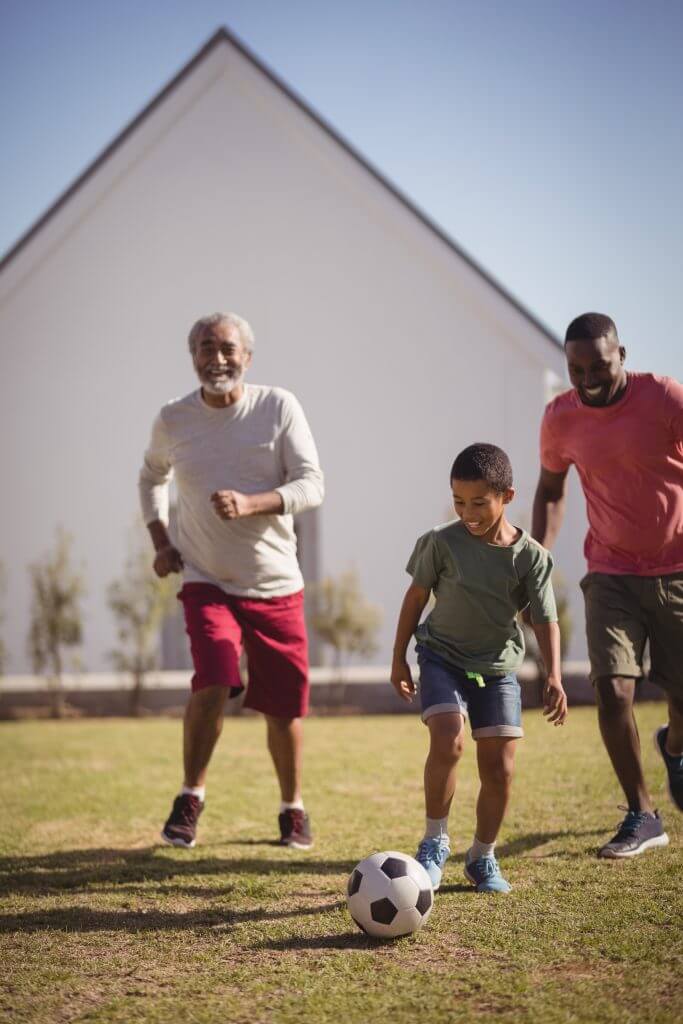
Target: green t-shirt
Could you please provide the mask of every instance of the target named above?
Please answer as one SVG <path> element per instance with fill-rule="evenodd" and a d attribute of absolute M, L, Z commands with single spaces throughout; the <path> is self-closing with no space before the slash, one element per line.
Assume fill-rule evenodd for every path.
<path fill-rule="evenodd" d="M 449 662 L 464 670 L 493 675 L 515 671 L 522 663 L 525 649 L 522 631 L 516 617 L 518 612 L 530 605 L 531 620 L 536 624 L 557 621 L 557 613 L 551 578 L 553 563 L 550 553 L 525 532 L 510 546 L 495 546 L 473 537 L 460 520 L 437 527 L 419 539 L 406 568 L 417 586 L 433 591 L 435 602 L 433 609 L 416 631 L 416 639 Z"/>

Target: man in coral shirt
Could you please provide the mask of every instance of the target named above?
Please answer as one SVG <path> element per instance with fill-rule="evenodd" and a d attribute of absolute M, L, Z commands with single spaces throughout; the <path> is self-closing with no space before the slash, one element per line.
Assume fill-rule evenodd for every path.
<path fill-rule="evenodd" d="M 642 676 L 642 658 L 646 640 L 650 644 L 651 678 L 667 692 L 670 721 L 655 732 L 656 746 L 666 766 L 671 799 L 683 811 L 683 502 L 683 386 L 675 380 L 646 373 L 628 373 L 624 368 L 625 352 L 612 319 L 601 314 L 587 313 L 575 319 L 566 330 L 565 349 L 572 388 L 547 405 L 541 428 L 541 475 L 535 496 L 532 535 L 546 547 L 551 546 L 563 519 L 567 473 L 572 463 L 576 467 L 585 496 L 589 526 L 584 548 L 589 570 L 581 583 L 585 599 L 587 640 L 602 737 L 628 804 L 628 812 L 615 836 L 598 851 L 601 858 L 631 857 L 669 842 L 658 812 L 654 809 L 643 775 L 639 739 L 633 708 L 636 679 Z"/>

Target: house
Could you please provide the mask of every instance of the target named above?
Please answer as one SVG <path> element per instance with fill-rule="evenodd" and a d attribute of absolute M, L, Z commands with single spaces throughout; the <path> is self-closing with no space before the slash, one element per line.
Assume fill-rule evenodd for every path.
<path fill-rule="evenodd" d="M 301 524 L 302 562 L 308 579 L 357 567 L 365 596 L 385 610 L 378 659 L 388 661 L 395 617 L 407 579 L 403 569 L 417 536 L 452 514 L 448 473 L 456 451 L 475 440 L 497 441 L 509 451 L 517 474 L 513 520 L 528 527 L 538 466 L 538 429 L 543 406 L 564 376 L 564 357 L 556 338 L 225 29 L 218 32 L 0 262 L 0 327 L 3 339 L 0 410 L 3 444 L 0 555 L 8 571 L 10 590 L 5 631 L 12 673 L 29 670 L 25 647 L 29 602 L 27 565 L 51 547 L 57 523 L 70 530 L 87 576 L 84 664 L 92 671 L 106 668 L 115 633 L 105 596 L 107 584 L 121 572 L 128 532 L 137 514 L 136 478 L 154 415 L 164 402 L 197 386 L 187 350 L 186 335 L 197 316 L 222 309 L 236 310 L 251 322 L 257 339 L 250 381 L 287 387 L 297 394 L 311 423 L 326 474 L 327 496 L 322 509 Z M 575 486 L 557 558 L 575 602 L 575 655 L 582 652 L 578 586 L 583 515 Z"/>

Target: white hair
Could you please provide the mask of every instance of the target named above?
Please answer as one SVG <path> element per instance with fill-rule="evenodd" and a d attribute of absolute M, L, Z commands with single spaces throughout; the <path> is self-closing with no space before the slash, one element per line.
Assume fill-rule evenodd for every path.
<path fill-rule="evenodd" d="M 225 323 L 235 326 L 239 332 L 243 347 L 251 353 L 254 347 L 254 335 L 250 324 L 243 318 L 232 312 L 220 312 L 205 316 L 196 321 L 189 332 L 188 341 L 190 351 L 194 356 L 197 343 L 206 329 Z"/>

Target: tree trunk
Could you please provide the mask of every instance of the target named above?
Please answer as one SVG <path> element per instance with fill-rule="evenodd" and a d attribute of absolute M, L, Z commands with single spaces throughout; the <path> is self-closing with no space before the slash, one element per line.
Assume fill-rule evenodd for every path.
<path fill-rule="evenodd" d="M 141 716 L 142 712 L 142 700 L 144 685 L 144 673 L 139 670 L 133 673 L 133 687 L 130 694 L 130 702 L 129 706 L 130 714 L 135 717 Z"/>
<path fill-rule="evenodd" d="M 62 662 L 58 645 L 52 652 L 53 672 L 52 676 L 48 679 L 48 686 L 50 691 L 51 717 L 55 719 L 63 719 L 65 712 L 65 703 L 62 679 Z"/>

